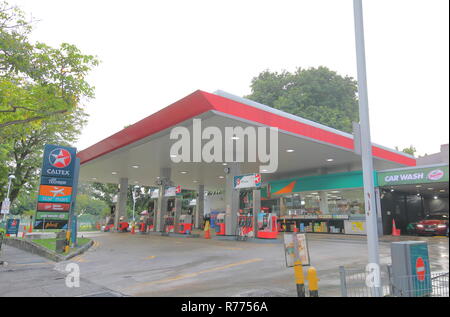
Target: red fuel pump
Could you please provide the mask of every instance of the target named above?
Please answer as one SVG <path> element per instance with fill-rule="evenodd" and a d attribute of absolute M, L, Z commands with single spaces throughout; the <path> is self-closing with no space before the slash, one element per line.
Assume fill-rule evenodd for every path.
<path fill-rule="evenodd" d="M 215 224 L 216 235 L 225 235 L 225 214 L 223 213 L 219 213 L 218 215 L 217 213 Z"/>
<path fill-rule="evenodd" d="M 181 215 L 179 219 L 178 229 L 178 233 L 185 234 L 192 232 L 192 216 L 190 215 Z"/>
<path fill-rule="evenodd" d="M 262 212 L 258 214 L 258 227 L 257 238 L 268 239 L 276 239 L 278 234 L 277 217 L 275 214 L 264 212 Z"/>

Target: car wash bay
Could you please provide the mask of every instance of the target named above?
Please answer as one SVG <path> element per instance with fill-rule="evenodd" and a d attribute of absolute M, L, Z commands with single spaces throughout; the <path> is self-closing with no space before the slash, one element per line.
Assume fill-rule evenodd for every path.
<path fill-rule="evenodd" d="M 394 218 L 397 229 L 400 229 L 402 234 L 408 233 L 409 230 L 408 225 L 424 219 L 427 215 L 440 214 L 449 212 L 449 200 L 448 165 L 443 165 L 438 165 L 383 171 L 378 172 L 378 181 L 380 188 L 382 215 L 384 234 L 391 234 L 392 230 L 392 221 Z"/>

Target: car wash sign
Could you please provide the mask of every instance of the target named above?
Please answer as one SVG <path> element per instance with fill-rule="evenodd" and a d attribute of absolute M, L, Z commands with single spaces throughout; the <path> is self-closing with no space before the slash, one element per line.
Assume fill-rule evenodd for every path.
<path fill-rule="evenodd" d="M 434 183 L 441 182 L 449 182 L 449 172 L 448 165 L 444 165 L 442 166 L 430 167 L 424 168 L 404 169 L 395 171 L 383 172 L 378 172 L 378 182 L 379 186 L 401 185 L 408 184 Z"/>
<path fill-rule="evenodd" d="M 74 175 L 76 160 L 76 149 L 69 147 L 49 144 L 45 146 L 44 151 L 41 178 L 38 194 L 38 201 L 36 211 L 35 223 L 34 225 L 35 229 L 67 229 L 69 214 L 71 207 L 74 179 Z"/>
<path fill-rule="evenodd" d="M 252 188 L 256 188 L 261 187 L 262 182 L 261 181 L 261 174 L 248 174 L 244 175 L 236 176 L 234 178 L 234 189 Z"/>

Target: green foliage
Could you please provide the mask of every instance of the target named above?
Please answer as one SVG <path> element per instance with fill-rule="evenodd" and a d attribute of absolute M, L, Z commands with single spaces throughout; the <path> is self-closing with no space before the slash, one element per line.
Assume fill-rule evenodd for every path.
<path fill-rule="evenodd" d="M 343 77 L 325 67 L 303 69 L 299 68 L 293 73 L 285 71 L 280 73 L 276 72 L 264 71 L 252 80 L 251 85 L 252 93 L 245 97 L 250 99 L 275 108 L 337 129 L 343 131 L 352 133 L 352 121 L 359 122 L 358 111 L 357 85 L 355 80 L 348 76 Z"/>
<path fill-rule="evenodd" d="M 412 145 L 411 145 L 408 147 L 403 149 L 402 152 L 403 152 L 410 155 L 415 156 L 416 151 L 417 152 L 416 148 Z M 398 146 L 397 145 L 395 148 L 398 152 L 399 150 Z"/>
<path fill-rule="evenodd" d="M 32 43 L 29 39 L 33 21 L 26 21 L 23 12 L 17 7 L 0 0 L 0 200 L 6 196 L 5 187 L 8 174 L 14 174 L 16 178 L 13 183 L 10 199 L 14 201 L 24 189 L 28 194 L 36 189 L 44 144 L 57 144 L 70 146 L 77 138 L 86 122 L 86 115 L 82 106 L 83 102 L 94 96 L 94 88 L 85 80 L 91 69 L 99 63 L 95 56 L 82 54 L 76 46 L 64 43 L 57 48 L 50 47 L 44 43 Z M 26 208 L 18 207 L 18 212 L 23 212 Z"/>
<path fill-rule="evenodd" d="M 108 206 L 105 202 L 91 197 L 85 194 L 78 194 L 76 199 L 76 206 L 75 210 L 76 214 L 80 215 L 81 214 L 87 214 L 97 216 L 102 216 L 105 212 L 109 210 Z"/>

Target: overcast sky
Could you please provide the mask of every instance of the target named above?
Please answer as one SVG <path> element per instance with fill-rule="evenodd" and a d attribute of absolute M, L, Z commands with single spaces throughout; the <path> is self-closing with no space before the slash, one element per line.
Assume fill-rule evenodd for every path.
<path fill-rule="evenodd" d="M 341 74 L 356 77 L 356 67 L 352 0 L 315 0 L 269 1 L 231 0 L 223 1 L 205 0 L 117 1 L 87 0 L 8 0 L 40 20 L 33 33 L 33 39 L 55 46 L 63 42 L 75 44 L 85 53 L 97 55 L 102 62 L 92 73 L 88 80 L 96 87 L 96 98 L 87 103 L 87 111 L 91 117 L 76 146 L 80 150 L 157 111 L 198 89 L 210 92 L 220 89 L 241 96 L 250 93 L 250 80 L 264 69 L 279 71 L 323 65 Z M 363 4 L 365 21 L 367 68 L 372 141 L 388 147 L 406 147 L 413 143 L 419 154 L 438 152 L 441 145 L 449 141 L 449 0 L 364 0 Z"/>

